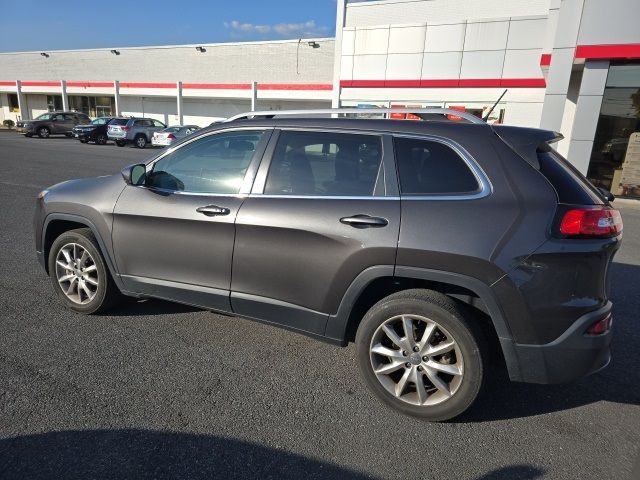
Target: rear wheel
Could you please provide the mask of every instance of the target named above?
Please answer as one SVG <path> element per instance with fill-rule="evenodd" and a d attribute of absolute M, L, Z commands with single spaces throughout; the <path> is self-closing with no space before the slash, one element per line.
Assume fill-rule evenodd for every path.
<path fill-rule="evenodd" d="M 119 298 L 120 294 L 108 271 L 97 242 L 91 230 L 86 228 L 66 232 L 59 236 L 53 243 L 49 253 L 48 264 L 50 277 L 56 292 L 67 308 L 80 313 L 89 314 L 102 312 L 113 306 Z"/>
<path fill-rule="evenodd" d="M 105 145 L 107 142 L 107 137 L 104 133 L 100 133 L 96 135 L 95 139 L 95 143 L 98 145 Z"/>
<path fill-rule="evenodd" d="M 118 147 L 124 147 L 126 143 L 125 141 L 121 140 L 116 140 L 115 142 Z"/>
<path fill-rule="evenodd" d="M 49 137 L 51 132 L 50 131 L 48 127 L 44 127 L 44 126 L 38 129 L 37 133 L 40 138 L 47 138 Z"/>
<path fill-rule="evenodd" d="M 486 351 L 482 334 L 473 322 L 467 319 L 466 314 L 454 300 L 437 292 L 417 289 L 403 291 L 386 297 L 371 308 L 364 317 L 357 331 L 356 342 L 358 362 L 362 373 L 370 389 L 384 402 L 400 412 L 432 421 L 443 421 L 456 417 L 469 408 L 479 394 L 483 382 Z"/>
<path fill-rule="evenodd" d="M 147 144 L 147 138 L 143 134 L 139 134 L 135 137 L 134 141 L 134 145 L 138 148 L 145 148 Z"/>

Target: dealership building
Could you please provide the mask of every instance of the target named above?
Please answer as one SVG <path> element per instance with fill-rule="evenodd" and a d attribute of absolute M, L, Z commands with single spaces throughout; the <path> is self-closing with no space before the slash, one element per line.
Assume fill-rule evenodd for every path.
<path fill-rule="evenodd" d="M 214 119 L 254 108 L 265 110 L 338 106 L 378 106 L 447 107 L 483 115 L 500 99 L 489 121 L 557 130 L 565 137 L 555 147 L 596 184 L 628 196 L 640 195 L 640 0 L 391 0 L 353 1 L 337 0 L 336 37 L 280 41 L 13 53 L 0 53 L 0 119 L 31 118 L 50 109 L 74 109 L 94 116 L 119 114 L 152 117 L 170 124 L 189 123 L 205 125 Z"/>

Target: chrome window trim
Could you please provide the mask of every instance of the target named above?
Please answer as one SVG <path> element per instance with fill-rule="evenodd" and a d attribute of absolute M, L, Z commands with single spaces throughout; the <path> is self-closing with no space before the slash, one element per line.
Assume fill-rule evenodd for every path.
<path fill-rule="evenodd" d="M 400 200 L 400 197 L 382 196 L 327 196 L 315 195 L 311 196 L 299 195 L 278 195 L 253 193 L 248 195 L 249 198 L 257 198 L 280 199 L 286 198 L 289 199 L 309 199 L 318 200 L 322 199 L 335 200 Z"/>
<path fill-rule="evenodd" d="M 451 201 L 470 200 L 485 198 L 493 193 L 493 187 L 488 177 L 484 171 L 471 155 L 459 144 L 447 138 L 428 134 L 413 134 L 391 133 L 392 138 L 406 138 L 420 140 L 439 142 L 451 148 L 466 164 L 471 171 L 478 182 L 480 189 L 476 192 L 456 194 L 436 194 L 414 195 L 403 195 L 399 177 L 398 180 L 401 200 L 447 200 Z M 398 163 L 394 150 L 394 158 L 396 161 L 396 168 Z"/>

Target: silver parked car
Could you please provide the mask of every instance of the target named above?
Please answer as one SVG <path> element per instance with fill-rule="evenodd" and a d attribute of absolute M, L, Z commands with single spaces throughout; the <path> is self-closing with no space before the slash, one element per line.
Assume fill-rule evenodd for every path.
<path fill-rule="evenodd" d="M 179 125 L 177 126 L 171 126 L 161 131 L 154 132 L 152 138 L 152 146 L 168 146 L 200 129 L 200 127 L 196 125 Z"/>
<path fill-rule="evenodd" d="M 154 132 L 162 130 L 166 128 L 165 124 L 155 119 L 147 118 L 137 118 L 123 118 L 117 119 L 111 122 L 108 127 L 108 138 L 114 141 L 117 146 L 121 147 L 128 143 L 132 143 L 139 148 L 143 148 L 149 143 Z"/>

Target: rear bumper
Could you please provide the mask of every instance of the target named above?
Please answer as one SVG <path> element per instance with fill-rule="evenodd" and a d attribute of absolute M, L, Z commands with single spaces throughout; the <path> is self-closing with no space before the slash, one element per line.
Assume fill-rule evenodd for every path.
<path fill-rule="evenodd" d="M 586 329 L 593 323 L 610 314 L 612 306 L 610 301 L 605 306 L 597 310 L 584 315 L 574 322 L 568 330 L 557 339 L 552 342 L 541 345 L 515 344 L 513 350 L 516 357 L 516 363 L 519 367 L 519 375 L 515 372 L 510 372 L 512 380 L 534 383 L 550 384 L 571 382 L 605 368 L 610 361 L 611 357 L 609 345 L 612 337 L 612 329 L 601 335 L 585 335 Z"/>

